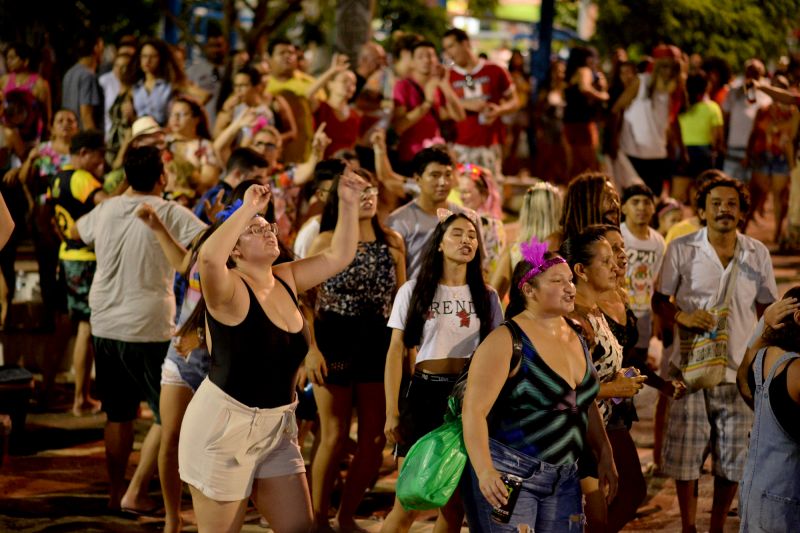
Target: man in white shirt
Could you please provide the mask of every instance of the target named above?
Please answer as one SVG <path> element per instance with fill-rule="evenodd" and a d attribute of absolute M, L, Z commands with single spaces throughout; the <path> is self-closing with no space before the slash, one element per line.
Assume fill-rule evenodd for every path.
<path fill-rule="evenodd" d="M 637 326 L 639 337 L 635 349 L 636 359 L 643 364 L 647 358 L 647 351 L 652 333 L 652 309 L 651 302 L 657 276 L 660 270 L 665 250 L 664 238 L 649 225 L 655 212 L 654 195 L 651 189 L 645 185 L 637 184 L 624 189 L 622 195 L 622 213 L 625 221 L 620 225 L 628 260 L 627 275 L 629 304 L 637 319 Z"/>
<path fill-rule="evenodd" d="M 657 290 L 653 299 L 653 307 L 667 327 L 676 323 L 678 327 L 701 333 L 715 330 L 718 321 L 714 313 L 724 305 L 726 286 L 729 280 L 735 283 L 728 308 L 727 327 L 728 364 L 725 377 L 719 385 L 690 393 L 671 403 L 663 451 L 663 472 L 675 480 L 684 531 L 695 531 L 698 480 L 707 449 L 711 449 L 715 479 L 710 532 L 722 532 L 729 508 L 743 474 L 747 450 L 747 437 L 752 425 L 753 414 L 740 398 L 735 384 L 737 367 L 742 363 L 748 341 L 760 316 L 766 307 L 777 299 L 777 289 L 769 252 L 763 244 L 738 232 L 737 228 L 749 208 L 749 197 L 743 184 L 731 178 L 719 177 L 706 182 L 698 193 L 698 215 L 705 228 L 675 240 L 667 249 Z M 675 350 L 672 363 L 678 366 L 680 350 Z"/>

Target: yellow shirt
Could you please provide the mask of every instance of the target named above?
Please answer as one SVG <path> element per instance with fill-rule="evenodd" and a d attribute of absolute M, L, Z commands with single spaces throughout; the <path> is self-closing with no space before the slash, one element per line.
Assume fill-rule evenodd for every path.
<path fill-rule="evenodd" d="M 71 233 L 77 219 L 90 211 L 95 205 L 86 205 L 97 191 L 102 191 L 102 185 L 92 174 L 85 170 L 75 170 L 70 174 L 62 171 L 53 178 L 49 192 L 55 204 L 55 218 L 62 240 L 59 252 L 59 259 L 71 261 L 95 261 L 96 257 L 93 249 L 81 241 L 67 238 Z M 64 170 L 69 171 L 72 167 L 66 166 Z"/>
<path fill-rule="evenodd" d="M 668 245 L 672 241 L 680 237 L 693 233 L 702 227 L 697 217 L 691 217 L 678 223 L 677 223 L 670 228 L 665 238 L 665 243 Z"/>
<path fill-rule="evenodd" d="M 713 141 L 713 136 L 712 132 L 715 127 L 721 127 L 723 124 L 723 117 L 721 109 L 716 102 L 709 100 L 704 100 L 693 105 L 686 112 L 679 114 L 679 120 L 682 138 L 684 146 L 710 146 Z"/>

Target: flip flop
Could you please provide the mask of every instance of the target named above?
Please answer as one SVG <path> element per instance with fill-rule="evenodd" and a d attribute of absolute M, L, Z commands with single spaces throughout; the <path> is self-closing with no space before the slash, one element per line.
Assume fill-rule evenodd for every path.
<path fill-rule="evenodd" d="M 164 510 L 163 506 L 156 504 L 154 506 L 148 509 L 136 509 L 128 507 L 121 507 L 120 510 L 121 513 L 131 515 L 145 517 L 156 517 L 160 516 L 164 514 Z"/>

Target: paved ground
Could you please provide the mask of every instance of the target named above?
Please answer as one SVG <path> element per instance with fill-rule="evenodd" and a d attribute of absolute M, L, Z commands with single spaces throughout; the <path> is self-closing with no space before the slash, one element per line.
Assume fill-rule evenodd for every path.
<path fill-rule="evenodd" d="M 159 531 L 159 519 L 134 518 L 112 514 L 106 511 L 104 493 L 106 480 L 102 439 L 103 415 L 76 418 L 67 413 L 71 392 L 70 383 L 56 383 L 46 409 L 35 403 L 42 398 L 36 393 L 24 433 L 15 444 L 14 454 L 7 457 L 0 470 L 0 531 L 39 532 L 113 532 L 125 533 Z M 673 482 L 663 478 L 649 476 L 648 481 L 648 499 L 640 509 L 640 517 L 628 525 L 626 531 L 647 531 L 680 532 L 680 521 Z M 362 527 L 370 531 L 379 531 L 381 521 L 392 505 L 395 476 L 387 449 L 383 473 L 374 490 L 367 495 L 360 511 Z M 644 392 L 638 400 L 642 420 L 634 427 L 634 437 L 638 445 L 642 464 L 647 465 L 652 459 L 652 438 L 651 413 L 654 396 Z M 800 279 L 800 256 L 774 256 L 773 260 L 781 294 Z M 698 530 L 707 530 L 711 503 L 711 477 L 706 475 L 701 479 L 698 515 Z M 35 338 L 16 339 L 12 342 L 23 343 L 32 352 L 39 353 L 47 341 Z M 244 531 L 264 531 L 255 512 L 250 512 Z M 750 234 L 764 238 L 770 230 L 770 224 L 763 222 L 750 228 Z M 432 516 L 418 520 L 412 532 L 432 531 Z M 147 421 L 137 424 L 137 447 L 146 430 Z M 738 531 L 738 519 L 734 516 L 729 521 L 727 531 Z M 194 516 L 187 512 L 184 521 L 191 524 Z M 154 496 L 159 491 L 155 481 L 152 487 Z M 0 412 L 3 408 L 4 397 L 0 396 Z M 186 531 L 197 531 L 190 525 Z"/>

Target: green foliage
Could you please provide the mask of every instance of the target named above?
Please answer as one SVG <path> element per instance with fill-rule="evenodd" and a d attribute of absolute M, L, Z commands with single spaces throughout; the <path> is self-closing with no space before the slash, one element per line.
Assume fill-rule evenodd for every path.
<path fill-rule="evenodd" d="M 661 0 L 596 0 L 600 10 L 597 25 L 596 43 L 601 49 L 609 50 L 616 46 L 632 47 L 648 51 L 655 45 L 663 42 L 675 44 L 688 53 L 698 53 L 704 56 L 717 56 L 726 59 L 735 69 L 740 68 L 745 60 L 751 57 L 770 59 L 786 52 L 789 33 L 796 25 L 800 11 L 800 0 Z"/>
<path fill-rule="evenodd" d="M 578 22 L 579 2 L 576 0 L 560 0 L 555 2 L 555 26 L 563 28 L 568 28 L 572 30 L 577 30 Z"/>
<path fill-rule="evenodd" d="M 399 30 L 418 33 L 435 43 L 439 43 L 442 35 L 448 28 L 448 22 L 445 10 L 441 6 L 430 7 L 422 0 L 381 0 L 376 3 L 377 11 L 376 16 L 383 21 L 384 28 L 390 32 Z"/>

